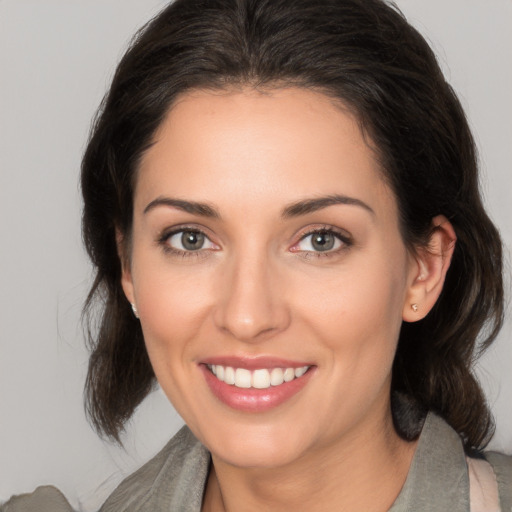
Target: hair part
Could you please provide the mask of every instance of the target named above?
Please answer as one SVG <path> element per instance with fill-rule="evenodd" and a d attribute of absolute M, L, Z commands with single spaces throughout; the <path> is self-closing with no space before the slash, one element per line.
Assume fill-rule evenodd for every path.
<path fill-rule="evenodd" d="M 461 436 L 467 449 L 484 447 L 492 434 L 492 418 L 473 372 L 473 362 L 496 337 L 503 320 L 502 250 L 499 234 L 485 212 L 480 196 L 475 145 L 464 112 L 452 88 L 445 80 L 434 55 L 424 38 L 406 21 L 397 8 L 380 0 L 175 0 L 138 33 L 120 63 L 94 123 L 82 165 L 81 183 L 84 202 L 82 238 L 97 273 L 85 305 L 85 320 L 97 297 L 101 300 L 101 316 L 96 327 L 89 327 L 90 361 L 85 393 L 87 414 L 98 431 L 117 441 L 124 425 L 156 381 L 145 348 L 140 324 L 135 318 L 121 288 L 121 265 L 117 250 L 116 229 L 129 242 L 132 224 L 134 191 L 139 163 L 170 108 L 180 95 L 195 89 L 220 90 L 248 86 L 263 90 L 286 86 L 318 90 L 347 106 L 355 114 L 377 153 L 385 176 L 397 199 L 403 238 L 409 248 L 428 246 L 432 218 L 442 213 L 450 220 L 457 234 L 457 244 L 441 296 L 431 312 L 421 321 L 402 325 L 393 371 L 392 389 L 404 394 L 421 409 L 431 409 L 442 415 Z"/>

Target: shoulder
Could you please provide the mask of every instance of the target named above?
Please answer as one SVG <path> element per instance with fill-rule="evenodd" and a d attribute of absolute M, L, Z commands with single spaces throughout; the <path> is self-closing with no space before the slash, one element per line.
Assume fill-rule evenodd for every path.
<path fill-rule="evenodd" d="M 489 453 L 479 454 L 474 458 L 466 456 L 461 438 L 444 419 L 430 411 L 424 421 L 415 454 L 405 483 L 390 512 L 403 512 L 413 510 L 417 512 L 429 512 L 433 510 L 450 510 L 450 512 L 496 512 L 500 510 L 512 512 L 510 497 L 512 489 L 511 457 L 500 454 Z"/>
<path fill-rule="evenodd" d="M 31 493 L 12 497 L 8 502 L 0 506 L 0 512 L 73 512 L 72 508 L 61 492 L 53 486 L 41 486 Z"/>
<path fill-rule="evenodd" d="M 100 512 L 135 511 L 139 512 L 164 509 L 175 510 L 196 510 L 195 506 L 201 504 L 203 491 L 207 476 L 210 459 L 210 455 L 206 449 L 194 436 L 185 425 L 156 456 L 121 483 L 103 505 Z M 181 508 L 183 503 L 187 503 L 187 508 Z"/>
<path fill-rule="evenodd" d="M 507 455 L 496 452 L 485 452 L 483 455 L 485 459 L 492 467 L 497 481 L 501 508 L 504 511 L 512 510 L 512 455 Z"/>

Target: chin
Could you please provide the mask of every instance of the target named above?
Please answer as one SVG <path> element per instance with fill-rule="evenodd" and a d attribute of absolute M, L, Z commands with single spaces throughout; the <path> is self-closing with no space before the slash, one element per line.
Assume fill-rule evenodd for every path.
<path fill-rule="evenodd" d="M 233 466 L 251 468 L 273 468 L 285 466 L 292 463 L 301 457 L 307 450 L 308 443 L 306 443 L 307 433 L 304 428 L 292 429 L 288 426 L 250 426 L 248 429 L 246 425 L 233 429 L 225 429 L 215 432 L 213 428 L 208 431 L 207 435 L 203 437 L 202 441 L 211 452 L 213 456 Z M 290 432 L 294 429 L 298 432 Z"/>

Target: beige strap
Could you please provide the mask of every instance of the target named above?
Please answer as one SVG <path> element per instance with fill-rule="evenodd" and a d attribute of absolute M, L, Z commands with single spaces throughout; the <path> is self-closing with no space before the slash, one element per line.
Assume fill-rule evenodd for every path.
<path fill-rule="evenodd" d="M 468 467 L 470 487 L 470 512 L 501 512 L 499 503 L 498 486 L 496 476 L 491 465 L 485 459 L 476 459 L 465 457 Z"/>

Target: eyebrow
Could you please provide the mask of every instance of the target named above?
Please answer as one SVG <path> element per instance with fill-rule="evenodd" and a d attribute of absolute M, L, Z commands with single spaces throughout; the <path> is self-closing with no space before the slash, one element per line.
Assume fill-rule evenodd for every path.
<path fill-rule="evenodd" d="M 157 207 L 162 206 L 173 207 L 191 214 L 211 218 L 220 218 L 220 215 L 216 209 L 206 203 L 176 199 L 167 197 L 158 197 L 149 203 L 145 208 L 143 212 L 145 214 Z"/>
<path fill-rule="evenodd" d="M 375 215 L 374 210 L 364 202 L 358 199 L 342 195 L 337 194 L 327 196 L 302 200 L 291 204 L 285 207 L 280 215 L 283 219 L 302 216 L 328 207 L 334 205 L 347 205 L 358 206 L 366 210 L 373 215 Z M 176 199 L 167 197 L 158 197 L 149 203 L 145 208 L 143 212 L 145 214 L 159 206 L 173 207 L 191 214 L 204 217 L 220 219 L 221 217 L 218 211 L 213 207 L 206 203 Z"/>
<path fill-rule="evenodd" d="M 361 207 L 373 215 L 375 215 L 374 210 L 364 202 L 359 199 L 343 195 L 336 194 L 322 197 L 307 199 L 293 203 L 284 208 L 281 215 L 284 218 L 296 217 L 308 214 L 328 207 L 334 205 L 349 205 Z"/>

